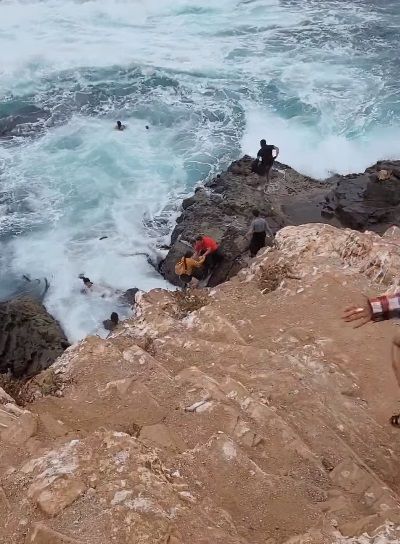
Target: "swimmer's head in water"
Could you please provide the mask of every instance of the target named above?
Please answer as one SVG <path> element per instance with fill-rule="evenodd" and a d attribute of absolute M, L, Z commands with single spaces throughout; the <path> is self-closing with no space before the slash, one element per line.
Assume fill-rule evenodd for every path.
<path fill-rule="evenodd" d="M 86 277 L 83 277 L 81 278 L 83 282 L 86 287 L 90 288 L 93 284 L 90 279 Z"/>
<path fill-rule="evenodd" d="M 122 130 L 122 125 L 121 121 L 117 121 L 117 128 L 118 130 Z"/>
<path fill-rule="evenodd" d="M 266 142 L 265 138 L 264 140 L 263 138 L 260 142 L 260 146 L 263 147 L 267 145 Z"/>

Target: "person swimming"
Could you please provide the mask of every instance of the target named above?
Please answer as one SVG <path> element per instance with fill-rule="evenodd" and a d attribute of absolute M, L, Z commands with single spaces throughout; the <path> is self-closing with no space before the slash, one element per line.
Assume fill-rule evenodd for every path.
<path fill-rule="evenodd" d="M 82 279 L 84 286 L 82 290 L 81 289 L 82 294 L 86 294 L 90 291 L 93 286 L 93 284 L 89 278 L 84 276 L 78 276 Z"/>
<path fill-rule="evenodd" d="M 87 295 L 89 294 L 92 295 L 96 295 L 102 298 L 112 298 L 120 293 L 116 290 L 115 290 L 110 287 L 103 285 L 94 284 L 89 278 L 82 275 L 78 276 L 83 282 L 84 286 L 80 293 Z"/>
<path fill-rule="evenodd" d="M 122 131 L 126 129 L 126 125 L 122 124 L 121 121 L 117 121 L 117 123 L 115 129 L 121 131 Z"/>

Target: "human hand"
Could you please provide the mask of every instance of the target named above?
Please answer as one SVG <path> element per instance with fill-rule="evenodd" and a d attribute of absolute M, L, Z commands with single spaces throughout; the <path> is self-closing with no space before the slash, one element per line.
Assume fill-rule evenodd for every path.
<path fill-rule="evenodd" d="M 367 298 L 362 304 L 358 306 L 351 306 L 346 308 L 342 317 L 343 320 L 347 322 L 354 322 L 354 328 L 358 328 L 364 325 L 372 320 L 373 314 L 372 309 L 369 302 Z"/>

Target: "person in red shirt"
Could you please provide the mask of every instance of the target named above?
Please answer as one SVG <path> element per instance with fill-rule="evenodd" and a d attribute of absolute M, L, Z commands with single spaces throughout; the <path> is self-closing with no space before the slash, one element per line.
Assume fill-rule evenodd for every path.
<path fill-rule="evenodd" d="M 208 236 L 200 235 L 196 237 L 194 245 L 195 255 L 192 257 L 197 258 L 204 255 L 205 259 L 204 265 L 207 272 L 208 273 L 218 264 L 222 261 L 223 257 L 218 244 L 214 239 Z"/>

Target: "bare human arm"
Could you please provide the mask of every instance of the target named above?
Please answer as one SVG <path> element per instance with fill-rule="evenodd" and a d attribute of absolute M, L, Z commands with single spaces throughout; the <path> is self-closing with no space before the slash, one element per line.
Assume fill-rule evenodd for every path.
<path fill-rule="evenodd" d="M 364 302 L 359 306 L 351 306 L 345 309 L 343 316 L 343 319 L 347 322 L 351 322 L 355 323 L 355 328 L 358 328 L 371 321 L 380 321 L 390 319 L 396 317 L 400 317 L 400 292 L 395 294 L 376 297 L 370 299 L 366 298 Z"/>
<path fill-rule="evenodd" d="M 343 314 L 342 319 L 347 322 L 354 323 L 354 328 L 358 328 L 373 320 L 372 319 L 373 315 L 371 306 L 367 297 L 364 302 L 358 306 L 353 305 L 346 308 Z"/>
<path fill-rule="evenodd" d="M 274 235 L 272 231 L 271 228 L 270 228 L 267 220 L 265 220 L 266 228 L 267 231 L 269 235 L 270 235 L 273 239 Z"/>
<path fill-rule="evenodd" d="M 197 259 L 192 258 L 191 260 L 191 264 L 194 268 L 198 268 L 202 266 L 205 260 L 205 255 L 204 255 L 202 256 L 201 256 Z"/>

